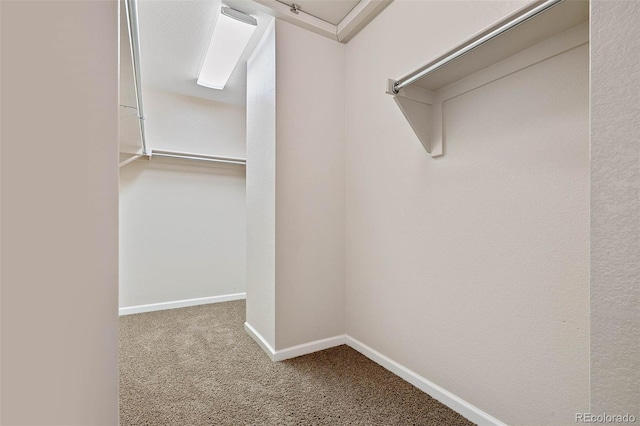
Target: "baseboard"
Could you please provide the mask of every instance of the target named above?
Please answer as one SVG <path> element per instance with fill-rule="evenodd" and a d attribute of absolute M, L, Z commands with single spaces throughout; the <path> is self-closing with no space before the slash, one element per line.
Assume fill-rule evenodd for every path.
<path fill-rule="evenodd" d="M 506 426 L 504 423 L 430 381 L 389 358 L 350 336 L 346 336 L 346 344 L 364 355 L 368 358 L 390 371 L 445 405 L 480 426 Z"/>
<path fill-rule="evenodd" d="M 316 352 L 345 344 L 346 340 L 345 335 L 341 335 L 323 339 L 322 339 L 299 345 L 275 351 L 273 359 L 275 361 L 281 361 L 292 358 Z"/>
<path fill-rule="evenodd" d="M 504 423 L 455 395 L 384 355 L 361 342 L 347 335 L 342 335 L 315 341 L 279 350 L 275 350 L 258 331 L 245 321 L 245 330 L 258 344 L 266 353 L 272 361 L 280 361 L 308 354 L 340 345 L 346 344 L 383 367 L 463 416 L 469 420 L 481 426 L 506 426 Z"/>
<path fill-rule="evenodd" d="M 274 360 L 275 351 L 273 348 L 261 334 L 253 327 L 247 322 L 245 322 L 244 325 L 245 330 L 256 342 L 265 352 L 269 357 L 273 362 Z"/>
<path fill-rule="evenodd" d="M 159 303 L 119 308 L 119 316 L 148 312 L 179 308 L 230 301 L 246 299 L 246 293 L 237 293 L 235 294 L 207 297 Z"/>
<path fill-rule="evenodd" d="M 281 361 L 316 352 L 345 344 L 345 336 L 341 335 L 314 341 L 303 344 L 290 347 L 279 350 L 275 350 L 258 331 L 249 324 L 250 323 L 245 322 L 245 330 L 258 344 L 267 354 L 272 361 Z"/>

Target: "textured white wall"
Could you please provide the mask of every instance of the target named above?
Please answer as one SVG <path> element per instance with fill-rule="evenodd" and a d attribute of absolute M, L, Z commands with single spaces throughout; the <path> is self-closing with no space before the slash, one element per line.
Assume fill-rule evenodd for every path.
<path fill-rule="evenodd" d="M 640 28 L 640 3 L 636 1 L 592 1 L 591 42 L 591 272 L 591 413 L 632 414 L 640 419 L 640 167 Z"/>
<path fill-rule="evenodd" d="M 145 112 L 145 122 L 148 145 L 152 149 L 181 151 L 212 155 L 245 158 L 246 149 L 245 110 L 243 106 L 222 103 L 173 93 L 145 86 L 143 92 Z"/>
<path fill-rule="evenodd" d="M 117 143 L 118 61 L 118 2 L 48 2 L 2 2 L 2 134 L 2 224 L 1 374 L 2 378 L 0 423 L 4 425 L 112 425 L 118 424 L 117 371 L 117 307 L 118 147 Z"/>
<path fill-rule="evenodd" d="M 341 89 L 344 85 L 344 46 L 277 20 L 248 64 L 247 133 L 248 138 L 247 201 L 248 211 L 247 320 L 276 350 L 344 334 L 344 156 L 344 98 Z"/>
<path fill-rule="evenodd" d="M 244 292 L 246 287 L 245 198 L 245 171 L 243 166 L 215 165 L 183 160 L 157 159 L 139 160 L 122 168 L 120 174 L 120 307 L 128 307 L 157 303 L 225 295 Z M 151 148 L 244 158 L 246 150 L 245 135 L 245 108 L 171 93 L 145 87 L 143 94 L 146 118 L 147 146 Z"/>
<path fill-rule="evenodd" d="M 214 166 L 182 161 L 156 159 L 149 161 L 139 160 L 122 168 L 120 172 L 120 282 L 119 305 L 125 307 L 239 293 L 245 291 L 245 167 L 225 165 Z"/>
<path fill-rule="evenodd" d="M 271 25 L 247 64 L 247 172 L 246 181 L 247 225 L 247 290 L 246 313 L 247 322 L 263 336 L 271 346 L 275 346 L 275 243 L 276 203 L 275 199 L 276 159 L 276 74 L 275 27 Z"/>
<path fill-rule="evenodd" d="M 344 95 L 344 46 L 285 22 L 276 20 L 276 119 L 277 146 L 276 156 L 276 349 L 283 348 L 344 334 Z"/>
<path fill-rule="evenodd" d="M 589 204 L 588 49 L 582 46 L 444 103 L 446 140 L 445 156 L 435 161 L 426 153 L 384 87 L 386 79 L 399 77 L 507 14 L 520 4 L 497 2 L 394 2 L 347 45 L 346 82 L 346 332 L 350 335 L 508 424 L 574 424 L 575 413 L 589 408 Z"/>

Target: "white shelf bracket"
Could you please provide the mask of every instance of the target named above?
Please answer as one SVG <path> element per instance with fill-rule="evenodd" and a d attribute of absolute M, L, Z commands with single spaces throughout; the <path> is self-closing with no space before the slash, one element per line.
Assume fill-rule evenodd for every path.
<path fill-rule="evenodd" d="M 436 102 L 434 94 L 427 90 L 412 86 L 402 89 L 397 94 L 393 90 L 393 86 L 396 80 L 389 79 L 387 86 L 387 93 L 393 95 L 393 98 L 414 132 L 425 149 L 433 158 L 443 156 L 444 152 L 442 105 L 442 102 Z"/>
<path fill-rule="evenodd" d="M 429 120 L 430 124 L 430 134 L 431 156 L 435 158 L 440 157 L 444 155 L 444 135 L 443 130 L 444 126 L 443 109 L 443 105 L 442 101 L 432 103 L 431 108 L 431 116 Z"/>
<path fill-rule="evenodd" d="M 388 80 L 386 92 L 391 95 L 427 152 L 434 158 L 444 155 L 444 144 L 443 103 L 477 88 L 491 83 L 554 56 L 587 43 L 589 39 L 589 1 L 549 0 L 535 0 L 501 20 L 481 31 L 455 47 L 399 80 Z"/>

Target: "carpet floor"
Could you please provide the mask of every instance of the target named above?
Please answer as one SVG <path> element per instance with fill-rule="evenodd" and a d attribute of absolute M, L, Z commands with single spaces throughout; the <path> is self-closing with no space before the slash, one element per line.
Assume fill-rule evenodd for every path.
<path fill-rule="evenodd" d="M 120 425 L 178 425 L 183 426 L 224 425 L 472 425 L 469 421 L 348 346 L 341 346 L 281 362 L 273 363 L 244 330 L 245 301 L 236 301 L 140 314 L 120 317 L 119 354 Z"/>

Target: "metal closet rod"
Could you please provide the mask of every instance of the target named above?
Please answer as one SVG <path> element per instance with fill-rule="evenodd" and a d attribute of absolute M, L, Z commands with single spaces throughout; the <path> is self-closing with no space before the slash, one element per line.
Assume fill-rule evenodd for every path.
<path fill-rule="evenodd" d="M 462 45 L 450 54 L 432 64 L 429 64 L 394 83 L 393 90 L 396 94 L 404 87 L 413 83 L 421 78 L 453 61 L 458 58 L 506 32 L 560 3 L 565 0 L 547 0 L 530 9 L 525 9 L 508 22 L 482 36 L 476 40 L 472 40 Z"/>
<path fill-rule="evenodd" d="M 181 152 L 174 151 L 156 150 L 151 150 L 149 154 L 150 157 L 161 157 L 174 158 L 212 162 L 243 165 L 246 165 L 246 160 L 239 158 L 215 156 L 200 154 Z"/>
<path fill-rule="evenodd" d="M 137 3 L 136 0 L 125 0 L 125 5 L 127 13 L 127 19 L 129 27 L 129 37 L 134 77 L 134 82 L 136 94 L 137 111 L 139 120 L 142 148 L 143 154 L 148 154 L 146 143 L 144 120 L 144 113 L 142 95 L 142 89 L 140 67 L 140 49 L 138 25 Z"/>

